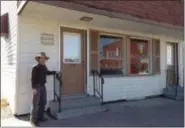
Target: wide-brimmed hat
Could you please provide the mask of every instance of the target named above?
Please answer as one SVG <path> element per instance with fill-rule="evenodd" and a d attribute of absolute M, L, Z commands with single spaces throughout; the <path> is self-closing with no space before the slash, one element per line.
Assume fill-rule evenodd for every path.
<path fill-rule="evenodd" d="M 49 58 L 46 54 L 45 52 L 40 52 L 39 55 L 35 56 L 35 58 L 38 62 L 41 56 L 45 57 L 46 60 L 50 59 Z"/>

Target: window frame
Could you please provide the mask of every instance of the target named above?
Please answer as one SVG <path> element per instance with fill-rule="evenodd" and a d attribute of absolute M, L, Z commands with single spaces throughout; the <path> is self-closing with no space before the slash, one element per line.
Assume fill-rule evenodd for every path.
<path fill-rule="evenodd" d="M 81 64 L 82 62 L 82 42 L 81 33 L 69 32 L 63 32 L 63 63 L 66 64 Z M 67 37 L 68 36 L 70 35 L 71 36 L 79 36 L 80 42 L 79 40 L 80 44 L 77 45 L 80 50 L 79 51 L 79 55 L 78 58 L 79 56 L 79 61 L 75 61 L 71 62 L 66 61 L 66 57 L 65 56 L 67 50 L 68 49 L 64 47 L 66 46 L 65 43 L 65 33 Z"/>
<path fill-rule="evenodd" d="M 99 31 L 98 47 L 98 63 L 99 61 L 98 66 L 98 71 L 100 72 L 101 67 L 100 66 L 100 60 L 101 62 L 100 54 L 103 54 L 101 53 L 100 52 L 100 44 L 101 46 L 100 41 L 101 36 L 109 36 L 121 38 L 122 41 L 121 42 L 122 45 L 121 50 L 123 55 L 122 60 L 122 69 L 123 73 L 122 74 L 108 75 L 102 75 L 105 77 L 121 77 L 126 76 L 127 65 L 126 64 L 126 35 L 111 33 Z"/>

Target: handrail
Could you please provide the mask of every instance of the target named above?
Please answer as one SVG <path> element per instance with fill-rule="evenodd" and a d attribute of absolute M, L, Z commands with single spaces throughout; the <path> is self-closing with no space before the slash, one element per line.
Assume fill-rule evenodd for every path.
<path fill-rule="evenodd" d="M 94 95 L 95 97 L 96 93 L 98 94 L 101 100 L 101 104 L 103 104 L 104 101 L 103 96 L 103 89 L 104 79 L 102 75 L 96 70 L 92 70 L 93 76 L 93 87 Z"/>
<path fill-rule="evenodd" d="M 58 106 L 59 110 L 57 111 L 61 112 L 61 90 L 62 86 L 61 75 L 63 74 L 59 73 L 57 73 L 53 75 L 54 83 L 54 90 L 53 88 L 54 92 L 53 95 L 54 93 L 54 98 L 53 96 L 54 99 L 52 100 L 56 101 L 57 98 L 58 104 L 59 108 Z M 59 95 L 56 91 L 56 78 L 59 82 Z"/>

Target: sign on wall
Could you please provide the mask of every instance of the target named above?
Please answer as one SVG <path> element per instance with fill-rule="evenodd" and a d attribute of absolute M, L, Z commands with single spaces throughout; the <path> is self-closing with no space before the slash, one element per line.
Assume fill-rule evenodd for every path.
<path fill-rule="evenodd" d="M 42 33 L 41 36 L 41 44 L 48 45 L 54 45 L 54 35 L 52 34 Z"/>

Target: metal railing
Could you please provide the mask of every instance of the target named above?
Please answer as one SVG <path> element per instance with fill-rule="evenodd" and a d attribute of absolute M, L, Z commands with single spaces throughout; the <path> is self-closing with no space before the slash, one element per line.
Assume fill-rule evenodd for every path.
<path fill-rule="evenodd" d="M 104 101 L 103 96 L 103 91 L 104 79 L 100 73 L 96 70 L 92 70 L 93 76 L 93 88 L 94 96 L 96 96 L 96 94 L 100 97 L 101 103 L 102 105 Z"/>
<path fill-rule="evenodd" d="M 53 96 L 54 94 L 53 100 L 56 101 L 57 99 L 58 104 L 58 108 L 59 108 L 58 112 L 61 112 L 61 95 L 62 91 L 61 93 L 62 84 L 62 80 L 61 79 L 62 73 L 57 73 L 53 75 L 54 85 L 54 89 Z M 56 84 L 57 82 L 58 80 L 58 84 Z"/>

